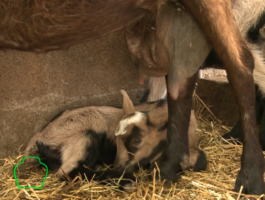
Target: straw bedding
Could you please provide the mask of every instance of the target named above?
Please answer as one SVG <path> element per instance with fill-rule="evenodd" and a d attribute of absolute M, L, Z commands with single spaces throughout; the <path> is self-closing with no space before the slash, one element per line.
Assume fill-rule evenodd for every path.
<path fill-rule="evenodd" d="M 147 172 L 142 170 L 137 173 L 137 182 L 125 191 L 120 191 L 117 184 L 120 180 L 113 180 L 112 184 L 105 185 L 99 182 L 83 180 L 78 176 L 75 182 L 60 182 L 57 178 L 54 173 L 50 172 L 47 177 L 42 189 L 18 189 L 13 174 L 13 167 L 22 160 L 23 155 L 20 151 L 16 157 L 9 157 L 4 159 L 4 164 L 0 166 L 0 200 L 11 199 L 67 199 L 71 200 L 84 199 L 127 199 L 195 199 L 226 199 L 230 200 L 237 199 L 260 199 L 261 197 L 250 195 L 240 195 L 232 191 L 235 181 L 236 176 L 240 168 L 240 157 L 242 150 L 242 146 L 233 143 L 229 143 L 221 138 L 222 133 L 229 132 L 230 128 L 225 126 L 218 120 L 195 94 L 195 102 L 194 100 L 195 113 L 198 120 L 198 131 L 200 135 L 200 148 L 204 150 L 207 155 L 208 163 L 207 171 L 199 172 L 186 171 L 181 177 L 180 181 L 170 186 L 163 186 L 163 183 L 147 182 L 146 177 Z M 34 169 L 26 170 L 24 175 L 21 171 L 19 178 L 21 184 L 34 186 L 42 181 L 45 173 L 43 169 Z"/>

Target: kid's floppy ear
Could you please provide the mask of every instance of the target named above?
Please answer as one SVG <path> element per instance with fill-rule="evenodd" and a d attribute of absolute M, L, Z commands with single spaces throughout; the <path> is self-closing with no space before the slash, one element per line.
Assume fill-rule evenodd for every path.
<path fill-rule="evenodd" d="M 158 128 L 163 126 L 167 123 L 168 119 L 168 109 L 167 104 L 166 102 L 163 106 L 156 108 L 152 110 L 148 113 L 150 122 L 152 124 L 156 127 Z"/>
<path fill-rule="evenodd" d="M 125 90 L 121 90 L 121 93 L 123 97 L 123 107 L 124 113 L 125 115 L 134 113 L 135 111 L 134 105 L 133 104 L 126 91 Z"/>

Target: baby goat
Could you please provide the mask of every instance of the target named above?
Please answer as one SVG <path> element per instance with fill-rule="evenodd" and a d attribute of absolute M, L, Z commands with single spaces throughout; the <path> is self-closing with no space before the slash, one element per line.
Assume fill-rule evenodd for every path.
<path fill-rule="evenodd" d="M 25 154 L 27 156 L 39 156 L 42 160 L 45 163 L 51 168 L 61 168 L 57 171 L 57 175 L 60 179 L 64 178 L 64 174 L 69 175 L 72 179 L 79 172 L 85 172 L 88 178 L 92 178 L 94 173 L 93 171 L 82 168 L 83 164 L 92 169 L 99 162 L 103 162 L 107 164 L 113 164 L 116 155 L 115 134 L 115 129 L 124 115 L 124 109 L 117 108 L 104 106 L 90 106 L 86 107 L 70 110 L 64 112 L 49 124 L 40 132 L 35 135 L 30 141 L 26 149 Z M 146 112 L 153 110 L 159 111 L 160 108 L 164 108 L 167 106 L 164 100 L 154 102 L 141 104 L 132 108 L 136 111 Z M 195 166 L 199 170 L 206 167 L 206 162 L 204 163 L 205 167 L 201 167 L 196 163 L 198 155 L 200 155 L 204 158 L 206 156 L 195 148 L 190 150 L 191 158 L 191 166 Z M 122 90 L 123 100 L 123 108 L 126 108 L 133 105 L 126 92 Z M 157 143 L 166 144 L 166 126 L 164 126 L 161 134 L 162 138 L 155 138 Z M 195 133 L 196 124 L 196 120 L 192 112 L 189 130 L 190 133 Z M 112 177 L 119 177 L 121 174 L 119 169 L 117 173 L 113 172 L 107 173 L 100 178 L 100 180 Z M 190 134 L 190 146 L 194 147 L 197 146 L 197 138 L 195 134 Z M 154 151 L 153 154 L 156 158 L 163 149 L 163 145 L 160 145 L 158 151 Z M 119 159 L 122 152 L 118 150 L 119 154 L 116 159 L 115 163 L 120 163 Z M 38 160 L 32 159 L 26 159 L 26 162 L 30 163 L 34 163 Z M 145 166 L 150 162 L 139 163 Z M 149 146 L 149 152 L 153 146 Z M 118 143 L 117 147 L 121 147 Z M 99 172 L 95 175 L 103 173 Z M 143 156 L 149 156 L 143 154 Z M 154 147 L 155 143 L 152 144 Z"/>
<path fill-rule="evenodd" d="M 94 167 L 98 161 L 104 162 L 107 164 L 113 163 L 116 154 L 115 135 L 115 128 L 124 115 L 123 109 L 113 107 L 101 106 L 88 106 L 90 107 L 79 108 L 65 111 L 58 117 L 47 125 L 43 130 L 32 137 L 25 151 L 25 156 L 39 156 L 43 162 L 48 164 L 48 167 L 55 168 L 59 166 L 61 168 L 57 171 L 57 175 L 60 179 L 64 174 L 68 174 L 80 166 L 84 164 L 90 168 Z M 148 111 L 154 108 L 160 104 L 160 101 L 150 103 L 146 103 L 136 106 L 135 109 L 139 111 Z M 26 162 L 31 163 L 35 163 L 37 159 L 26 159 Z"/>

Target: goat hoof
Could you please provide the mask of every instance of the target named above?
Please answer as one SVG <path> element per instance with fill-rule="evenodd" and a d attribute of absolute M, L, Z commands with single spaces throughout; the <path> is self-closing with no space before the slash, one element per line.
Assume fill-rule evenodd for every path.
<path fill-rule="evenodd" d="M 61 181 L 66 181 L 66 182 L 70 181 L 75 177 L 70 177 L 69 174 L 66 174 L 62 171 L 64 170 L 59 169 L 56 173 L 57 178 Z"/>
<path fill-rule="evenodd" d="M 207 160 L 205 152 L 201 150 L 199 150 L 199 155 L 196 162 L 194 166 L 194 171 L 200 172 L 198 171 L 204 171 L 207 167 Z"/>
<path fill-rule="evenodd" d="M 68 176 L 62 175 L 58 175 L 56 172 L 56 177 L 60 180 L 58 181 L 65 182 L 63 181 L 68 182 L 69 182 L 70 179 L 66 177 Z"/>
<path fill-rule="evenodd" d="M 259 195 L 264 194 L 265 190 L 265 186 L 263 178 L 263 168 L 253 167 L 252 165 L 251 169 L 245 169 L 247 170 L 242 169 L 240 170 L 238 175 L 237 178 L 234 191 L 238 192 L 240 191 L 242 186 L 243 186 L 242 193 L 249 194 Z"/>
<path fill-rule="evenodd" d="M 56 176 L 60 179 L 64 177 L 64 174 L 62 170 L 60 169 L 56 172 Z"/>

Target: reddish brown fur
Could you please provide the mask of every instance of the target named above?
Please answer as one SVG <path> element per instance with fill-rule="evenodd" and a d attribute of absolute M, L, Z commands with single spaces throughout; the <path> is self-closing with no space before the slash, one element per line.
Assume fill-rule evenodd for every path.
<path fill-rule="evenodd" d="M 1 32 L 0 37 L 0 49 L 10 48 L 27 51 L 46 51 L 64 48 L 84 41 L 88 39 L 96 38 L 121 29 L 141 19 L 148 13 L 156 10 L 159 2 L 153 3 L 153 0 L 138 1 L 138 0 L 82 0 L 50 0 L 4 0 L 0 2 L 0 13 L 1 18 L 0 25 Z M 143 7 L 148 8 L 143 10 Z"/>
<path fill-rule="evenodd" d="M 260 145 L 259 146 L 258 136 L 256 128 L 255 106 L 255 90 L 252 72 L 254 66 L 253 57 L 247 47 L 241 36 L 233 19 L 233 15 L 230 2 L 222 0 L 203 0 L 197 1 L 183 0 L 184 3 L 200 23 L 205 31 L 219 57 L 223 62 L 227 71 L 229 81 L 233 88 L 239 107 L 243 132 L 243 151 L 241 159 L 241 168 L 236 183 L 235 188 L 238 192 L 242 184 L 244 187 L 243 192 L 259 194 L 264 193 L 264 183 L 263 179 L 264 165 L 264 160 Z"/>

